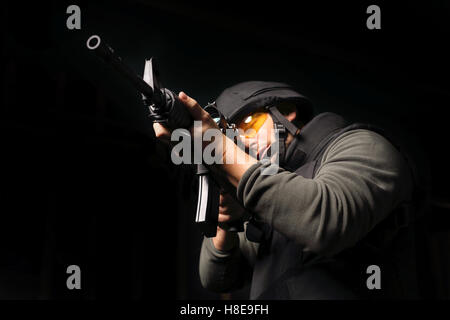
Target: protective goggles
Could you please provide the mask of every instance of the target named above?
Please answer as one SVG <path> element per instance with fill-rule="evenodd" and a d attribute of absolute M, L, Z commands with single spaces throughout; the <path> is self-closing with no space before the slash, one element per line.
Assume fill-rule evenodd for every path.
<path fill-rule="evenodd" d="M 240 135 L 249 138 L 254 138 L 258 132 L 265 122 L 268 116 L 268 108 L 261 108 L 244 117 L 240 120 L 236 122 L 235 128 L 239 129 Z M 216 123 L 222 128 L 228 127 L 226 120 L 218 110 L 215 102 L 206 104 L 204 109 L 208 112 Z"/>
<path fill-rule="evenodd" d="M 268 111 L 265 109 L 260 109 L 244 117 L 244 118 L 237 122 L 236 127 L 240 130 L 241 136 L 244 136 L 248 138 L 254 138 L 258 132 L 265 122 L 268 116 Z"/>

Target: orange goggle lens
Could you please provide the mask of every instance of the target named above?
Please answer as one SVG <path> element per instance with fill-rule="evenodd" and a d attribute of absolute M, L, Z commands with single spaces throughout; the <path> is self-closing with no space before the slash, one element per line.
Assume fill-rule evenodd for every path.
<path fill-rule="evenodd" d="M 251 138 L 255 137 L 257 133 L 262 126 L 265 122 L 268 116 L 268 112 L 256 112 L 254 113 L 249 115 L 242 120 L 241 120 L 237 126 L 237 127 L 243 131 L 242 134 L 243 136 Z"/>

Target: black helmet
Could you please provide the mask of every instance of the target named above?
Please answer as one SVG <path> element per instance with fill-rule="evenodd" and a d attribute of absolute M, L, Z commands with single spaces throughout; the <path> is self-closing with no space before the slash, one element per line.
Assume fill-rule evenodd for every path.
<path fill-rule="evenodd" d="M 261 107 L 272 106 L 277 105 L 283 102 L 291 102 L 295 104 L 297 108 L 297 117 L 305 123 L 312 119 L 314 113 L 312 105 L 308 99 L 294 90 L 292 87 L 284 83 L 259 81 L 247 81 L 235 85 L 224 90 L 215 101 L 218 109 L 225 117 L 227 121 L 232 123 Z"/>

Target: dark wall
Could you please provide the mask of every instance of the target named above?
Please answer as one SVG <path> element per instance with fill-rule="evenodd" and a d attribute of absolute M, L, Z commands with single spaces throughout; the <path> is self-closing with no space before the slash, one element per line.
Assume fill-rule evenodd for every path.
<path fill-rule="evenodd" d="M 450 194 L 446 182 L 450 179 L 445 152 L 447 126 L 449 51 L 446 44 L 450 6 L 443 1 L 411 2 L 396 5 L 379 2 L 382 12 L 382 30 L 370 31 L 365 28 L 367 1 L 357 4 L 301 2 L 294 7 L 286 2 L 243 6 L 241 2 L 232 1 L 219 5 L 208 2 L 177 3 L 170 1 L 93 1 L 29 3 L 3 2 L 2 33 L 2 106 L 0 112 L 2 148 L 2 197 L 0 230 L 0 298 L 54 298 L 59 299 L 144 298 L 156 293 L 162 298 L 219 298 L 200 287 L 197 266 L 201 236 L 193 224 L 195 185 L 188 171 L 170 166 L 166 150 L 157 142 L 139 96 L 129 84 L 85 48 L 85 40 L 94 33 L 111 45 L 138 74 L 142 74 L 145 59 L 156 55 L 164 84 L 176 92 L 183 90 L 203 104 L 211 101 L 227 86 L 246 80 L 270 80 L 290 83 L 313 101 L 317 112 L 334 111 L 354 120 L 371 122 L 383 126 L 402 139 L 416 159 L 424 181 L 430 183 L 433 202 L 427 222 L 427 258 L 433 270 L 427 294 L 433 297 L 449 297 L 449 210 Z M 65 268 L 73 263 L 81 266 L 83 291 L 67 291 Z M 75 2 L 82 9 L 82 29 L 70 31 L 66 27 L 66 7 Z"/>

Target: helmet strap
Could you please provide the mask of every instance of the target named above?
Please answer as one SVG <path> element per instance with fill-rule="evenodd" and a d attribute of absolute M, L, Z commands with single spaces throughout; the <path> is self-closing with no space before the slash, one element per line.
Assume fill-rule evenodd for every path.
<path fill-rule="evenodd" d="M 298 135 L 300 131 L 296 126 L 282 115 L 276 106 L 269 107 L 269 111 L 272 116 L 274 124 L 274 129 L 278 132 L 279 146 L 279 159 L 280 165 L 283 165 L 285 161 L 286 151 L 286 144 L 285 144 L 288 132 L 289 131 L 294 137 Z"/>

